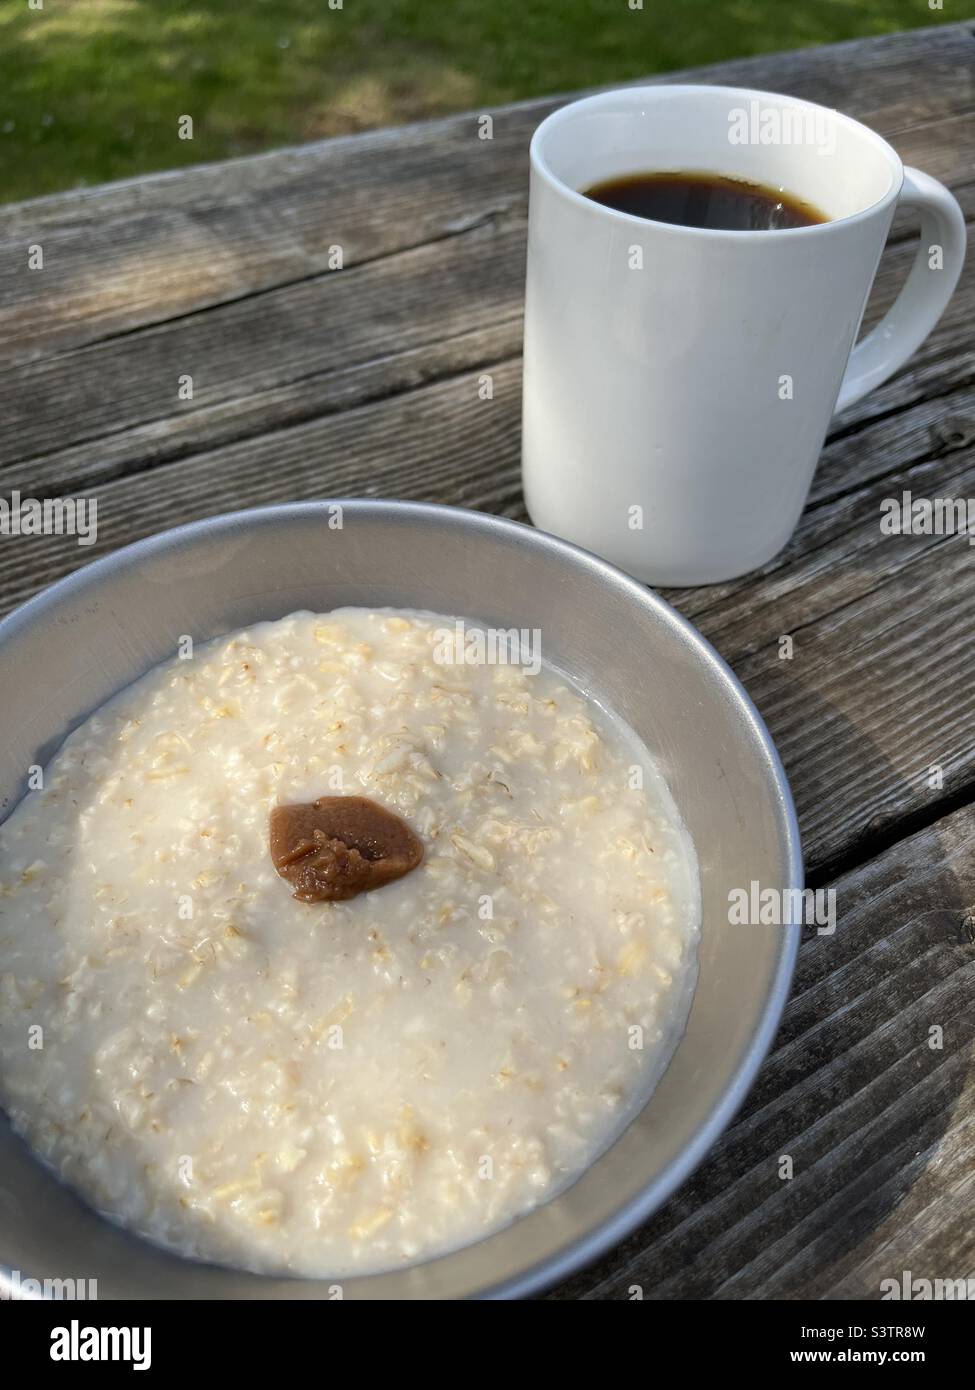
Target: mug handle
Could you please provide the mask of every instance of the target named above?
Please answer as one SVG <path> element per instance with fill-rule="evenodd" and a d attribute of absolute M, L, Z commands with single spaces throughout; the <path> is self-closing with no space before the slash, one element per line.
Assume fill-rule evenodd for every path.
<path fill-rule="evenodd" d="M 834 411 L 842 411 L 888 379 L 913 354 L 935 326 L 947 306 L 959 278 L 965 256 L 966 228 L 963 212 L 955 198 L 939 181 L 916 169 L 905 167 L 899 205 L 917 208 L 921 215 L 920 245 L 906 281 L 897 298 L 882 320 L 853 348 Z M 942 266 L 934 269 L 928 262 L 933 248 L 942 248 Z"/>

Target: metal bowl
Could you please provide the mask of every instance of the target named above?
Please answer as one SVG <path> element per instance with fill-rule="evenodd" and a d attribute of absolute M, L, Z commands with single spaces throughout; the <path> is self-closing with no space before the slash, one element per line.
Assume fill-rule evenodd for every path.
<path fill-rule="evenodd" d="M 735 887 L 802 888 L 801 855 L 793 802 L 778 756 L 760 717 L 731 671 L 695 630 L 661 599 L 605 562 L 534 529 L 484 514 L 422 504 L 358 500 L 269 507 L 205 520 L 137 543 L 85 567 L 24 605 L 0 625 L 0 816 L 21 798 L 29 765 L 46 763 L 69 731 L 105 700 L 173 652 L 182 634 L 201 640 L 303 608 L 320 611 L 343 605 L 404 606 L 464 616 L 498 627 L 540 628 L 545 656 L 625 718 L 655 754 L 698 850 L 702 878 L 703 926 L 697 987 L 684 1036 L 653 1096 L 615 1142 L 566 1190 L 505 1229 L 465 1248 L 401 1270 L 340 1280 L 343 1298 L 519 1297 L 533 1294 L 601 1254 L 649 1216 L 698 1165 L 740 1105 L 773 1039 L 789 988 L 800 929 L 728 925 L 728 893 Z M 0 1264 L 24 1278 L 96 1278 L 99 1298 L 335 1298 L 334 1283 L 259 1276 L 180 1259 L 126 1233 L 91 1211 L 38 1162 L 0 1116 Z"/>

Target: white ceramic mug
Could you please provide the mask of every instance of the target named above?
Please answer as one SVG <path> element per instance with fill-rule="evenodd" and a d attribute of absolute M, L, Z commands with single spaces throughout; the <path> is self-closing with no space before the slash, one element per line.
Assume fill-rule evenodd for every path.
<path fill-rule="evenodd" d="M 964 258 L 965 222 L 955 198 L 935 179 L 903 165 L 894 150 L 869 128 L 821 106 L 745 89 L 663 84 L 596 95 L 559 109 L 538 127 L 532 142 L 524 371 L 523 478 L 527 506 L 534 524 L 607 557 L 643 581 L 671 586 L 727 580 L 765 563 L 786 543 L 799 519 L 831 416 L 875 387 L 901 366 L 934 327 L 954 290 Z M 582 195 L 592 184 L 623 175 L 676 170 L 729 175 L 784 191 L 817 207 L 827 222 L 788 230 L 723 231 L 664 224 L 610 209 Z M 920 246 L 901 294 L 880 324 L 854 348 L 857 331 L 895 210 L 900 203 L 920 210 Z"/>

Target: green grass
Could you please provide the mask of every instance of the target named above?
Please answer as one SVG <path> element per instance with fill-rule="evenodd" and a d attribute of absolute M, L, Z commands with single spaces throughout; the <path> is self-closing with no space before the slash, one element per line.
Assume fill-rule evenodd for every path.
<path fill-rule="evenodd" d="M 0 199 L 15 200 L 69 188 L 467 108 L 488 109 L 506 101 L 605 83 L 725 58 L 877 34 L 950 20 L 953 9 L 931 10 L 926 0 L 644 0 L 644 10 L 629 10 L 628 0 L 342 0 L 342 9 L 329 9 L 329 0 L 50 0 L 36 11 L 24 0 L 0 0 Z M 194 139 L 177 139 L 177 120 L 185 113 L 194 119 Z"/>

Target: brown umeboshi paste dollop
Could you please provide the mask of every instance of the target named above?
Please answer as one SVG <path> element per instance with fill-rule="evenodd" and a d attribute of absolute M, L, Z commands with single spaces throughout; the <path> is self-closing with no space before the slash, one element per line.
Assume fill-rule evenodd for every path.
<path fill-rule="evenodd" d="M 274 806 L 270 818 L 270 855 L 276 871 L 292 885 L 294 898 L 305 903 L 346 900 L 401 878 L 419 865 L 423 857 L 423 844 L 403 819 L 370 799 L 358 796 L 328 796 L 306 803 Z"/>

